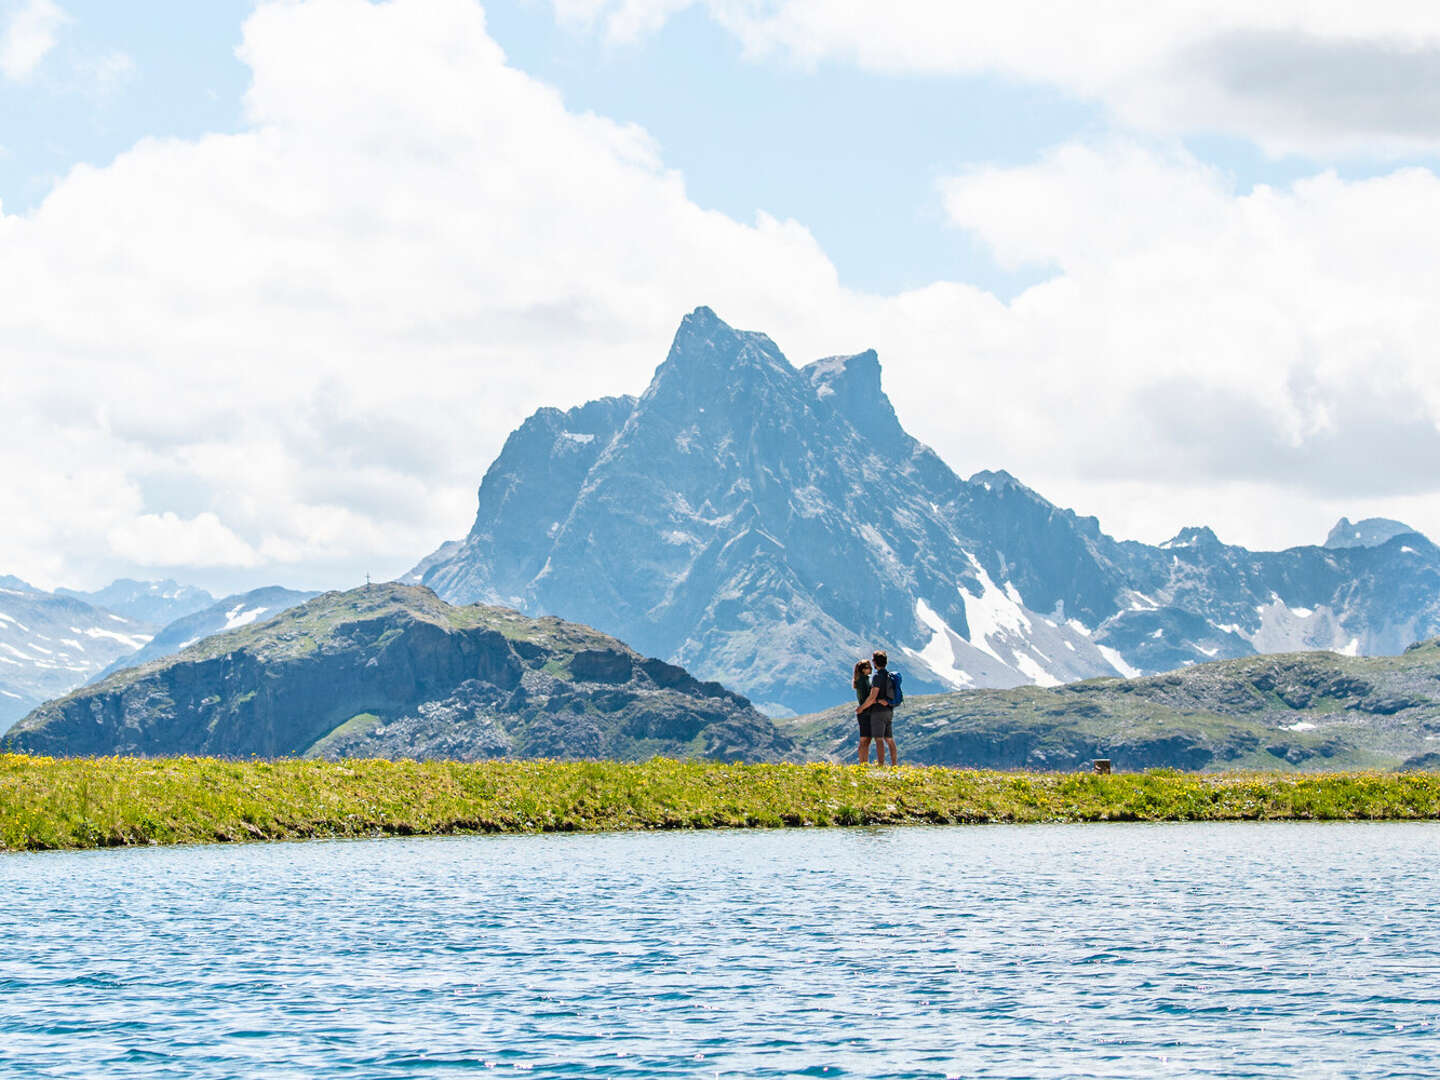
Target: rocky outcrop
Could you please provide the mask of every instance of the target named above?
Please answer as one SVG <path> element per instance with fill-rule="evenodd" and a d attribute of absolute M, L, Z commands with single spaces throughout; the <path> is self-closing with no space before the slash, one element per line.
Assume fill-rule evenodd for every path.
<path fill-rule="evenodd" d="M 423 587 L 379 585 L 345 593 L 328 593 L 264 622 L 206 638 L 175 656 L 143 665 L 39 708 L 17 725 L 5 742 L 11 749 L 45 754 L 204 754 L 236 757 L 363 756 L 480 758 L 506 756 L 638 758 L 661 754 L 719 759 L 774 760 L 792 752 L 792 743 L 742 697 L 660 661 L 644 658 L 613 638 L 555 618 L 530 619 L 503 608 L 448 606 Z"/>

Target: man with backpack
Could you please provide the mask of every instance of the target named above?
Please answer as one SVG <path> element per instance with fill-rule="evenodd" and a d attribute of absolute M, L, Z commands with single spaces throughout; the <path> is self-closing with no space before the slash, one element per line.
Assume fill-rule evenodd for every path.
<path fill-rule="evenodd" d="M 893 708 L 904 700 L 900 673 L 889 671 L 887 654 L 882 650 L 876 650 L 872 655 L 873 673 L 871 677 L 871 691 L 867 700 L 857 708 L 857 714 L 868 716 L 871 737 L 877 747 L 878 763 L 883 766 L 885 762 L 885 751 L 888 746 L 891 766 L 898 766 L 898 756 L 893 733 Z"/>

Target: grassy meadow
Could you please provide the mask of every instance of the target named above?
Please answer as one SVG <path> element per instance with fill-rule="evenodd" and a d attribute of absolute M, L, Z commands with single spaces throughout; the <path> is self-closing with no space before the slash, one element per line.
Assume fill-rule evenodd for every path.
<path fill-rule="evenodd" d="M 0 754 L 0 851 L 324 837 L 695 828 L 964 823 L 1210 820 L 1440 820 L 1440 774 L 1192 774 L 1169 770 L 1109 775 L 989 772 L 904 766 L 897 770 L 832 764 L 732 765 L 655 759 L 646 763 L 530 761 L 233 761 L 205 758 L 50 758 Z"/>

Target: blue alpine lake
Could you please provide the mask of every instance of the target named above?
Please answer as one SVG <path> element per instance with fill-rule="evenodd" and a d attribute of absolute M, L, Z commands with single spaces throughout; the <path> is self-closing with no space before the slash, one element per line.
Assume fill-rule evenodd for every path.
<path fill-rule="evenodd" d="M 441 838 L 55 853 L 0 856 L 0 1075 L 8 1077 L 445 1077 L 476 1073 L 627 1077 L 1433 1076 L 1440 1071 L 1440 826 L 1415 824 L 1174 824 L 813 830 Z"/>

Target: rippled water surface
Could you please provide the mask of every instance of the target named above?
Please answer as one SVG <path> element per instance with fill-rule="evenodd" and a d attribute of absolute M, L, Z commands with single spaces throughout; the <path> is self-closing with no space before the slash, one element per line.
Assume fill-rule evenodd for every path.
<path fill-rule="evenodd" d="M 939 828 L 421 839 L 0 856 L 0 1076 L 33 1077 L 441 1077 L 487 1071 L 552 1076 L 1419 1076 L 1440 1073 L 1440 827 L 1420 825 L 1269 825 L 943 827 Z"/>

